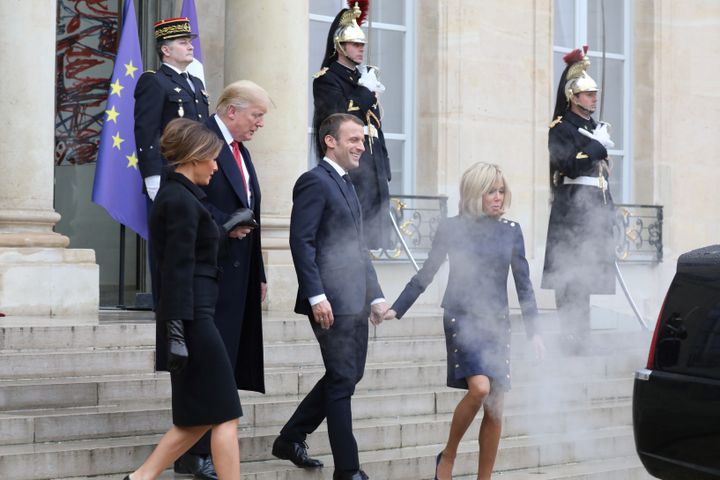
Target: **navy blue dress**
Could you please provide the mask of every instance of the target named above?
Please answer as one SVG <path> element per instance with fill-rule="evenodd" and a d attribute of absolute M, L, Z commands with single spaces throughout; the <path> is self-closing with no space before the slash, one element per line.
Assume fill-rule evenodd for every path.
<path fill-rule="evenodd" d="M 428 258 L 421 269 L 408 283 L 392 307 L 400 319 L 430 283 L 445 259 L 449 259 L 449 272 L 448 283 L 441 306 L 445 309 L 444 319 L 447 353 L 447 386 L 467 389 L 466 376 L 485 375 L 492 380 L 493 388 L 510 389 L 510 326 L 507 291 L 508 272 L 512 270 L 528 338 L 534 336 L 537 307 L 525 255 L 523 235 L 519 224 L 513 221 L 488 217 L 475 218 L 456 216 L 445 220 L 439 225 Z"/>

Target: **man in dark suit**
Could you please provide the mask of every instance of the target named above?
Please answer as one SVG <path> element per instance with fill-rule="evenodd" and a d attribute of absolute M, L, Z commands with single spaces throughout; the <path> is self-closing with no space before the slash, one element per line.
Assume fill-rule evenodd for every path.
<path fill-rule="evenodd" d="M 363 122 L 365 150 L 356 169 L 349 173 L 355 186 L 360 202 L 363 216 L 366 246 L 372 249 L 388 247 L 390 241 L 389 196 L 389 182 L 391 178 L 390 161 L 381 122 L 382 113 L 378 96 L 385 88 L 377 79 L 378 69 L 372 66 L 362 65 L 366 43 L 365 34 L 358 24 L 367 12 L 362 12 L 357 6 L 352 9 L 343 9 L 336 17 L 330 28 L 321 70 L 315 74 L 313 83 L 314 115 L 313 126 L 316 132 L 317 153 L 321 157 L 323 140 L 318 134 L 319 126 L 328 115 L 335 113 L 347 113 L 355 116 Z"/>
<path fill-rule="evenodd" d="M 157 52 L 162 63 L 158 72 L 146 71 L 139 79 L 134 93 L 135 99 L 135 137 L 138 150 L 138 164 L 149 198 L 153 200 L 159 187 L 162 170 L 166 162 L 159 153 L 159 139 L 166 125 L 172 119 L 182 117 L 205 122 L 209 115 L 209 102 L 208 95 L 201 80 L 187 73 L 187 67 L 193 62 L 193 47 L 191 41 L 196 35 L 192 34 L 188 18 L 173 18 L 157 22 L 154 26 Z"/>
<path fill-rule="evenodd" d="M 234 373 L 237 389 L 265 393 L 261 304 L 267 292 L 267 286 L 262 255 L 260 228 L 238 227 L 227 233 L 229 238 L 221 248 L 218 264 L 222 271 L 214 320 L 225 345 Z M 261 191 L 250 154 L 243 143 L 251 140 L 255 132 L 264 126 L 264 117 L 271 103 L 270 97 L 264 89 L 251 81 L 243 80 L 228 85 L 221 93 L 216 111 L 206 122 L 207 127 L 218 135 L 224 144 L 217 158 L 218 170 L 204 190 L 207 195 L 206 205 L 221 228 L 238 209 L 252 209 L 256 222 L 260 223 Z M 203 469 L 194 475 L 199 478 L 212 478 L 215 474 L 210 456 L 210 437 L 209 432 L 181 458 L 188 464 L 193 464 L 197 457 L 205 459 Z"/>
<path fill-rule="evenodd" d="M 333 114 L 323 121 L 319 131 L 324 141 L 325 156 L 318 166 L 302 175 L 294 186 L 290 231 L 290 245 L 299 286 L 294 312 L 307 315 L 320 346 L 326 372 L 298 407 L 275 441 L 272 452 L 275 457 L 289 460 L 301 467 L 321 467 L 322 463 L 308 456 L 304 443 L 306 436 L 317 428 L 323 420 L 327 419 L 328 433 L 335 466 L 333 480 L 362 480 L 369 477 L 360 469 L 357 446 L 352 430 L 351 397 L 364 372 L 368 343 L 368 320 L 379 325 L 387 308 L 367 250 L 363 241 L 363 221 L 359 204 L 353 185 L 347 173 L 357 167 L 364 149 L 363 124 L 356 117 L 346 114 Z"/>

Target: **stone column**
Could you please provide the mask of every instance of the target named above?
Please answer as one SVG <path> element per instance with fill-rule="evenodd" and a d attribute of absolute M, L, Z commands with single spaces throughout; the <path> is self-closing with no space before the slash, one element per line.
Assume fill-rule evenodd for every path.
<path fill-rule="evenodd" d="M 2 186 L 0 190 L 0 311 L 8 315 L 96 315 L 98 304 L 98 272 L 93 250 L 68 250 L 69 238 L 51 231 L 60 217 L 53 209 L 54 171 L 54 121 L 56 6 L 55 0 L 5 0 L 0 3 L 0 18 L 4 19 L 0 34 L 0 48 L 4 52 L 0 59 L 5 94 L 0 97 L 0 170 L 2 174 Z"/>
<path fill-rule="evenodd" d="M 264 258 L 269 285 L 267 307 L 274 310 L 290 310 L 294 303 L 296 291 L 296 278 L 289 251 L 288 237 L 289 219 L 292 203 L 292 188 L 298 176 L 307 169 L 308 147 L 308 87 L 309 75 L 307 63 L 308 41 L 308 0 L 296 0 L 289 2 L 269 2 L 253 0 L 226 1 L 225 32 L 225 69 L 224 78 L 226 84 L 242 79 L 252 80 L 268 91 L 274 104 L 267 115 L 264 127 L 247 146 L 252 154 L 262 191 L 262 218 Z"/>

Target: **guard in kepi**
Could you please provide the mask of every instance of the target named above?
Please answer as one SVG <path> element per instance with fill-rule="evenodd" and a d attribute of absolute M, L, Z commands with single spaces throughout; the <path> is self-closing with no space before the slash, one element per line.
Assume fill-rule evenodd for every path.
<path fill-rule="evenodd" d="M 157 72 L 147 71 L 139 78 L 134 94 L 135 98 L 135 137 L 138 150 L 138 163 L 148 197 L 153 200 L 158 190 L 163 167 L 166 163 L 159 152 L 159 139 L 166 125 L 173 119 L 182 117 L 204 122 L 209 118 L 209 98 L 202 81 L 186 71 L 193 60 L 193 47 L 191 41 L 196 35 L 192 33 L 188 17 L 165 19 L 156 23 L 154 27 L 156 49 L 162 64 Z"/>
<path fill-rule="evenodd" d="M 189 74 L 187 69 L 194 59 L 192 41 L 196 35 L 192 33 L 188 17 L 161 20 L 154 25 L 157 52 L 162 64 L 157 72 L 147 71 L 139 78 L 135 91 L 135 137 L 138 150 L 138 164 L 149 200 L 154 200 L 167 161 L 160 154 L 159 141 L 165 127 L 173 119 L 183 117 L 204 123 L 209 117 L 209 98 L 201 79 Z M 216 480 L 217 476 L 209 452 L 197 445 L 192 447 L 175 462 L 174 472 L 190 474 L 199 479 Z M 152 250 L 148 250 L 153 294 L 153 304 L 157 303 L 158 271 Z M 157 370 L 165 370 L 164 360 L 164 342 L 158 342 Z"/>
<path fill-rule="evenodd" d="M 313 83 L 314 113 L 313 125 L 315 132 L 317 158 L 322 158 L 321 140 L 317 136 L 319 125 L 332 113 L 348 113 L 356 116 L 364 123 L 365 137 L 365 151 L 362 155 L 359 168 L 350 172 L 362 209 L 365 244 L 370 249 L 389 247 L 390 237 L 389 198 L 390 164 L 381 122 L 381 110 L 378 95 L 386 89 L 378 80 L 378 68 L 362 64 L 364 56 L 366 37 L 360 26 L 367 13 L 369 1 L 361 2 L 348 2 L 351 8 L 342 10 L 335 18 L 329 30 L 326 47 L 321 70 L 315 74 Z"/>
<path fill-rule="evenodd" d="M 554 118 L 549 129 L 549 149 L 552 204 L 549 222 L 542 282 L 542 288 L 554 290 L 559 320 L 564 330 L 564 350 L 569 354 L 581 354 L 590 350 L 590 294 L 611 294 L 615 292 L 613 227 L 614 207 L 607 184 L 612 165 L 607 149 L 615 146 L 609 135 L 609 124 L 595 121 L 591 116 L 596 111 L 598 86 L 586 71 L 590 64 L 586 47 L 568 53 L 564 58 L 567 65 L 559 82 Z"/>

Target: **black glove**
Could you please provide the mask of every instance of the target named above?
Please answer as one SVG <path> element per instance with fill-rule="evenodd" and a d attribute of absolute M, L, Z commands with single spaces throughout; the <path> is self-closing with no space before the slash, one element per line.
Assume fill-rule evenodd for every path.
<path fill-rule="evenodd" d="M 177 373 L 183 370 L 187 363 L 188 359 L 188 352 L 184 335 L 184 328 L 182 320 L 170 320 L 166 322 L 167 344 L 167 359 L 168 371 L 172 373 Z"/>
<path fill-rule="evenodd" d="M 245 227 L 256 228 L 260 225 L 255 221 L 253 210 L 246 208 L 240 208 L 230 215 L 230 218 L 223 224 L 223 228 L 227 234 L 228 233 L 238 227 Z"/>

